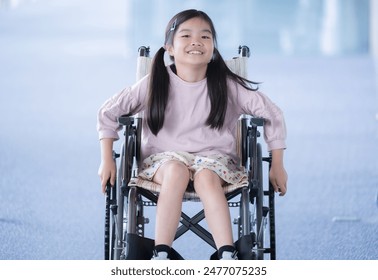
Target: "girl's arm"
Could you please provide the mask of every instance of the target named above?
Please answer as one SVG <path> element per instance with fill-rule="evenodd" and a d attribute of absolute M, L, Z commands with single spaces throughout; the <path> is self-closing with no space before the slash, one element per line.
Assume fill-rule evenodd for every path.
<path fill-rule="evenodd" d="M 106 184 L 110 178 L 110 184 L 113 186 L 115 183 L 116 170 L 116 166 L 115 162 L 113 158 L 113 145 L 114 139 L 110 138 L 104 138 L 100 140 L 101 146 L 101 163 L 98 172 L 99 177 L 100 175 L 101 184 L 103 193 L 105 193 L 106 188 Z"/>
<path fill-rule="evenodd" d="M 102 191 L 105 192 L 107 183 L 110 178 L 110 185 L 115 185 L 116 167 L 113 157 L 113 142 L 118 139 L 118 132 L 121 128 L 117 120 L 118 117 L 125 114 L 132 115 L 144 110 L 144 102 L 147 92 L 146 88 L 149 80 L 147 76 L 131 87 L 126 88 L 119 93 L 108 99 L 101 107 L 98 112 L 97 123 L 97 128 L 101 145 L 101 163 L 98 172 L 101 181 Z"/>
<path fill-rule="evenodd" d="M 272 184 L 274 188 L 275 192 L 279 192 L 281 197 L 282 196 L 287 192 L 287 183 L 288 177 L 284 167 L 283 158 L 284 153 L 284 149 L 276 149 L 271 151 L 272 155 L 272 162 L 270 171 L 269 176 L 270 181 Z"/>
<path fill-rule="evenodd" d="M 264 123 L 264 138 L 267 144 L 269 150 L 272 154 L 272 162 L 269 177 L 275 191 L 280 193 L 281 196 L 285 195 L 287 188 L 287 181 L 288 177 L 284 167 L 283 158 L 284 150 L 286 147 L 286 126 L 282 110 L 269 99 L 266 95 L 259 91 L 250 92 L 239 86 L 238 101 L 242 109 L 242 114 L 248 114 L 264 118 L 266 120 Z"/>

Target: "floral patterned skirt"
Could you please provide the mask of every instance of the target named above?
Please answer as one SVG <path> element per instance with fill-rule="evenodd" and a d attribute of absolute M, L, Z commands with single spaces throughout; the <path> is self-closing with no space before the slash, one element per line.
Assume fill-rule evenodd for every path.
<path fill-rule="evenodd" d="M 154 154 L 145 159 L 141 167 L 142 171 L 140 172 L 136 182 L 133 183 L 138 186 L 154 192 L 160 192 L 160 185 L 152 181 L 153 177 L 160 166 L 169 161 L 175 160 L 185 164 L 190 172 L 190 179 L 192 180 L 198 172 L 204 169 L 212 170 L 214 172 L 225 182 L 224 188 L 225 194 L 242 187 L 248 185 L 248 180 L 245 171 L 235 163 L 235 162 L 231 157 L 220 154 L 205 156 L 200 156 L 185 152 L 164 152 L 162 153 Z M 197 198 L 196 194 L 192 191 L 188 190 L 184 197 L 188 199 Z"/>

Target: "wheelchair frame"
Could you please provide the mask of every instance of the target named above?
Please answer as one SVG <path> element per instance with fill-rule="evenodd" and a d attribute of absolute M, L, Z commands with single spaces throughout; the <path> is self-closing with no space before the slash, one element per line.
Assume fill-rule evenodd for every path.
<path fill-rule="evenodd" d="M 144 215 L 144 206 L 156 206 L 158 194 L 136 186 L 133 179 L 137 177 L 140 158 L 140 151 L 142 119 L 138 117 L 128 116 L 122 116 L 117 120 L 124 128 L 124 141 L 119 154 L 113 152 L 113 159 L 119 162 L 116 184 L 112 187 L 108 185 L 106 191 L 104 257 L 107 260 L 132 259 L 151 259 L 154 240 L 144 237 L 144 227 L 148 220 Z M 275 195 L 273 187 L 269 181 L 268 187 L 264 187 L 263 172 L 263 162 L 267 163 L 270 170 L 271 162 L 271 154 L 266 157 L 262 157 L 261 144 L 257 142 L 260 135 L 258 128 L 262 126 L 265 120 L 246 115 L 242 115 L 238 122 L 238 152 L 240 159 L 240 164 L 246 169 L 249 185 L 225 194 L 230 207 L 239 207 L 239 215 L 234 222 L 237 226 L 237 238 L 236 244 L 239 259 L 276 259 L 275 210 Z M 176 232 L 175 240 L 190 230 L 216 250 L 215 244 L 210 232 L 199 224 L 205 217 L 203 209 L 191 217 L 182 212 L 180 224 Z M 249 50 L 247 46 L 239 47 L 239 53 L 242 58 L 249 57 Z M 141 47 L 139 50 L 140 56 L 149 56 L 149 48 Z M 171 259 L 183 259 L 178 252 L 172 250 Z M 269 239 L 265 238 L 267 227 L 269 232 Z M 217 259 L 215 252 L 210 259 Z M 234 202 L 234 198 L 239 200 Z"/>

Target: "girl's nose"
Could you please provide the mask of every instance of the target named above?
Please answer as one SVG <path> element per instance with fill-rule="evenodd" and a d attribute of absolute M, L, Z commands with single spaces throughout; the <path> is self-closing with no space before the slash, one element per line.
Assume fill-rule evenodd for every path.
<path fill-rule="evenodd" d="M 190 45 L 195 46 L 200 46 L 202 45 L 200 37 L 196 36 L 193 36 L 192 39 L 192 44 Z"/>
<path fill-rule="evenodd" d="M 191 45 L 194 46 L 201 46 L 202 44 L 200 41 L 196 40 L 192 42 Z"/>

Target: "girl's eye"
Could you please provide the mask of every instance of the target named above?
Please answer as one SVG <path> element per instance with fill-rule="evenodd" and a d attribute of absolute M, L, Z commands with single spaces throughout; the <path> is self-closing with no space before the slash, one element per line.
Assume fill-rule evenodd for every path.
<path fill-rule="evenodd" d="M 211 39 L 210 36 L 205 36 L 207 35 L 201 37 L 204 39 Z"/>
<path fill-rule="evenodd" d="M 184 38 L 189 38 L 189 35 L 187 34 L 181 36 Z"/>

